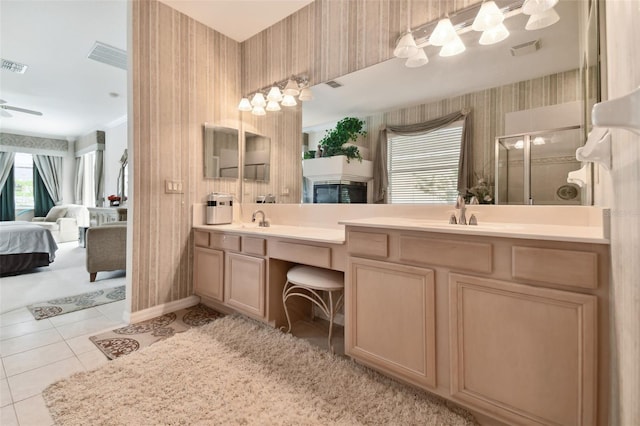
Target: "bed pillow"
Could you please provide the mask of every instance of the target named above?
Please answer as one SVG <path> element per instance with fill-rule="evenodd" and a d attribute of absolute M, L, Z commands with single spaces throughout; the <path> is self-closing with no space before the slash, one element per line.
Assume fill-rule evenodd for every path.
<path fill-rule="evenodd" d="M 55 222 L 58 220 L 57 219 L 65 217 L 66 214 L 68 209 L 67 207 L 66 207 L 57 206 L 50 209 L 45 218 L 46 223 L 47 222 Z"/>

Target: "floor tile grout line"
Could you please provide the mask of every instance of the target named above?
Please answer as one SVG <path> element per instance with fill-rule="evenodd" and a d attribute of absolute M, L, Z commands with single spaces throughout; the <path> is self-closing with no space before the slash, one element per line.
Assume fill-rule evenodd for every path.
<path fill-rule="evenodd" d="M 65 339 L 58 330 L 54 327 L 51 329 L 41 330 L 38 332 L 45 331 L 55 330 L 58 335 L 59 338 L 60 336 L 60 340 L 53 342 L 45 344 L 41 344 L 37 346 L 27 349 L 19 351 L 18 352 L 7 355 L 1 355 L 0 358 L 4 359 L 10 356 L 13 356 L 22 353 L 30 351 L 34 349 L 40 348 L 44 346 L 49 346 L 47 345 L 58 343 L 61 341 L 65 340 Z M 14 338 L 20 338 L 25 336 L 27 335 L 22 335 L 24 336 L 18 336 Z M 7 339 L 4 341 L 10 340 L 12 339 Z M 35 333 L 31 333 L 29 334 L 33 334 Z"/>
<path fill-rule="evenodd" d="M 42 368 L 46 367 L 52 364 L 62 361 L 75 357 L 77 358 L 77 356 L 72 350 L 72 355 L 67 356 L 63 358 L 59 359 L 56 360 L 40 366 L 28 369 L 12 375 L 11 376 L 7 376 L 6 379 L 12 378 L 21 374 L 25 373 Z"/>

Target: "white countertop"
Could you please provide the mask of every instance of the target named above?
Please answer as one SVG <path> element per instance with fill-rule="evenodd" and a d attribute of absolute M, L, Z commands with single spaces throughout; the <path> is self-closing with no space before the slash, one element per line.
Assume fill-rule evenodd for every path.
<path fill-rule="evenodd" d="M 222 225 L 197 225 L 193 228 L 211 231 L 220 231 L 231 232 L 250 235 L 254 236 L 259 235 L 267 237 L 278 237 L 316 242 L 339 244 L 344 244 L 345 240 L 345 233 L 344 228 L 337 229 L 331 228 L 324 228 L 305 226 L 296 226 L 272 224 L 268 227 L 259 227 L 253 223 L 234 223 Z"/>
<path fill-rule="evenodd" d="M 457 234 L 511 238 L 575 242 L 603 244 L 609 244 L 609 238 L 604 233 L 603 228 L 594 226 L 582 226 L 548 225 L 524 223 L 494 223 L 488 222 L 477 225 L 457 225 L 449 224 L 445 221 L 396 217 L 375 217 L 362 219 L 340 220 L 339 224 L 384 229 L 389 229 Z"/>

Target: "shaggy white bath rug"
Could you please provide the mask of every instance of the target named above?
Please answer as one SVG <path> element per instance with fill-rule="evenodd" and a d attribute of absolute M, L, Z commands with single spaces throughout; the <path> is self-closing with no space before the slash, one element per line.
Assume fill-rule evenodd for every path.
<path fill-rule="evenodd" d="M 94 371 L 78 373 L 47 388 L 42 394 L 57 425 L 131 425 L 182 424 L 304 425 L 357 424 L 438 425 L 476 425 L 473 417 L 461 410 L 447 407 L 443 402 L 422 392 L 395 382 L 350 361 L 323 351 L 306 342 L 254 321 L 237 316 L 228 316 L 199 328 L 193 329 L 113 361 Z"/>

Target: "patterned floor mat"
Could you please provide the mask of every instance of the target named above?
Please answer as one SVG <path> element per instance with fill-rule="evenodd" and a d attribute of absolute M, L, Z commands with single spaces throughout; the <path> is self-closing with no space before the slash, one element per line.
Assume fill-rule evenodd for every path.
<path fill-rule="evenodd" d="M 73 296 L 59 298 L 39 303 L 28 305 L 27 308 L 32 314 L 36 320 L 39 320 L 56 316 L 97 306 L 118 301 L 125 299 L 126 293 L 125 286 L 119 286 L 113 288 L 98 290 Z"/>
<path fill-rule="evenodd" d="M 145 321 L 133 324 L 91 337 L 90 339 L 110 360 L 133 352 L 157 342 L 194 327 L 202 326 L 224 315 L 203 305 L 199 304 L 176 312 L 170 313 Z"/>

